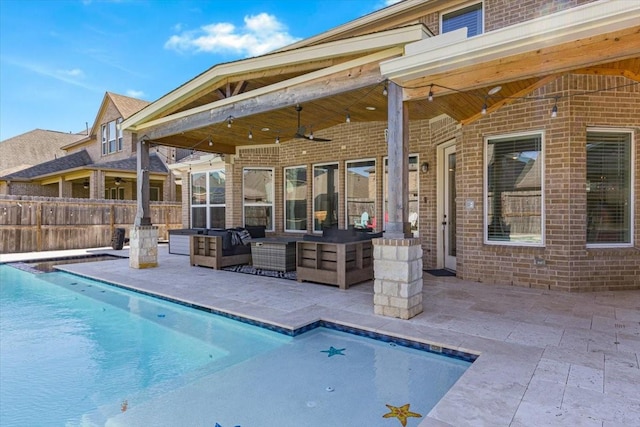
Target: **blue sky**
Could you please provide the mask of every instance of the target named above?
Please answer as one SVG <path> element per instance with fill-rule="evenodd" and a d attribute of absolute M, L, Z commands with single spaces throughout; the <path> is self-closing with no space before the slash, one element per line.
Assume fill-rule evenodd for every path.
<path fill-rule="evenodd" d="M 106 91 L 153 101 L 216 64 L 258 55 L 307 37 L 315 35 L 398 1 L 394 0 L 236 0 L 186 1 L 170 0 L 0 0 L 0 141 L 37 128 L 67 132 L 83 131 L 86 122 L 91 126 Z"/>

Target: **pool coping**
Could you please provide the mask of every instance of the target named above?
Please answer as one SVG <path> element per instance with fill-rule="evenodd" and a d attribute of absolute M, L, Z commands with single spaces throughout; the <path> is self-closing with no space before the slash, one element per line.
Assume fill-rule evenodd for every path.
<path fill-rule="evenodd" d="M 104 284 L 184 306 L 230 319 L 285 335 L 295 337 L 311 330 L 321 327 L 372 339 L 379 341 L 398 345 L 471 363 L 475 362 L 481 353 L 452 348 L 438 343 L 417 340 L 383 333 L 370 329 L 352 326 L 339 322 L 320 318 L 294 328 L 278 324 L 261 319 L 251 317 L 216 308 L 145 290 L 128 285 L 97 278 L 89 275 L 71 271 L 54 266 L 55 269 L 68 274 L 96 281 Z"/>

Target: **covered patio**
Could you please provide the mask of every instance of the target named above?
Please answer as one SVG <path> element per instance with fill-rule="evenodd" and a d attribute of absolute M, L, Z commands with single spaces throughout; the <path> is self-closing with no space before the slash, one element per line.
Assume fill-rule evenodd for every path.
<path fill-rule="evenodd" d="M 338 174 L 335 197 L 345 188 L 345 164 L 369 158 L 377 176 L 385 177 L 372 191 L 375 205 L 376 229 L 388 239 L 417 239 L 424 267 L 454 269 L 459 277 L 500 282 L 497 276 L 479 277 L 477 265 L 500 262 L 499 249 L 483 247 L 485 217 L 483 138 L 491 132 L 547 132 L 549 160 L 541 156 L 547 176 L 538 175 L 539 198 L 548 201 L 533 214 L 544 231 L 544 217 L 553 207 L 566 212 L 567 226 L 585 225 L 587 221 L 561 197 L 554 198 L 554 191 L 580 193 L 569 182 L 583 179 L 584 172 L 573 163 L 567 182 L 549 179 L 567 168 L 564 158 L 574 156 L 591 118 L 580 128 L 573 126 L 573 116 L 596 114 L 579 108 L 601 94 L 633 93 L 640 80 L 640 61 L 636 47 L 640 41 L 637 7 L 624 2 L 595 2 L 501 28 L 468 39 L 465 28 L 436 36 L 424 24 L 394 26 L 369 16 L 349 25 L 267 55 L 214 66 L 130 117 L 121 125 L 138 140 L 140 224 L 150 225 L 145 210 L 145 169 L 149 151 L 157 144 L 223 155 L 226 170 L 226 227 L 245 225 L 244 169 L 267 168 L 273 172 L 272 226 L 266 232 L 278 235 L 287 233 L 283 197 L 284 169 L 296 166 L 311 170 L 333 161 Z M 570 290 L 583 288 L 567 268 L 567 259 L 578 257 L 585 244 L 579 231 L 568 234 L 559 228 L 555 240 L 574 239 L 570 245 L 551 246 L 539 231 L 538 248 L 528 248 L 511 260 L 514 267 L 508 282 L 523 285 Z M 310 188 L 300 223 L 310 224 L 303 232 L 318 233 L 320 227 L 310 228 L 322 213 Z M 637 278 L 625 277 L 611 285 L 604 277 L 584 288 L 637 288 Z M 331 225 L 347 229 L 354 216 L 337 202 Z M 397 6 L 400 22 L 418 15 L 419 1 Z M 410 155 L 419 160 L 413 166 L 421 165 L 413 194 L 409 194 Z M 637 253 L 630 249 L 639 236 L 637 230 L 616 258 L 637 259 Z M 446 148 L 457 149 L 459 168 L 446 166 Z M 633 119 L 606 117 L 622 129 L 633 125 Z M 562 142 L 563 132 L 571 133 L 571 150 Z M 183 200 L 189 200 L 189 185 L 183 185 Z M 588 255 L 605 263 L 599 251 Z M 409 210 L 410 196 L 418 212 Z M 555 190 L 543 193 L 545 184 Z M 524 272 L 514 266 L 527 265 Z M 189 227 L 189 215 L 182 219 Z M 464 220 L 472 226 L 462 229 Z M 458 194 L 450 189 L 460 186 Z"/>

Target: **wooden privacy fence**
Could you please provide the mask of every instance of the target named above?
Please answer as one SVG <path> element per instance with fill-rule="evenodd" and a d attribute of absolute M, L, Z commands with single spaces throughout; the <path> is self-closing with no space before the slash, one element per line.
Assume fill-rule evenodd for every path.
<path fill-rule="evenodd" d="M 137 202 L 129 200 L 106 200 L 53 198 L 24 196 L 0 196 L 0 254 L 13 253 L 73 249 L 110 246 L 113 233 L 116 228 L 124 228 L 127 238 L 133 225 L 137 209 Z M 151 202 L 151 223 L 158 228 L 158 240 L 168 240 L 168 230 L 181 228 L 181 204 L 173 202 Z"/>

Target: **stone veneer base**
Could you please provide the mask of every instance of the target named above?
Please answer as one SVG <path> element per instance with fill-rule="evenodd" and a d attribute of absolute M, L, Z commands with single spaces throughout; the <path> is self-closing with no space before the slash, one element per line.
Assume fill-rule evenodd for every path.
<path fill-rule="evenodd" d="M 422 298 L 422 248 L 418 239 L 382 239 L 373 239 L 374 261 L 374 310 L 375 314 L 404 319 L 410 319 L 423 311 Z"/>
<path fill-rule="evenodd" d="M 130 231 L 130 239 L 129 264 L 130 268 L 135 268 L 140 269 L 157 267 L 158 251 L 158 227 L 154 226 L 133 226 Z"/>

